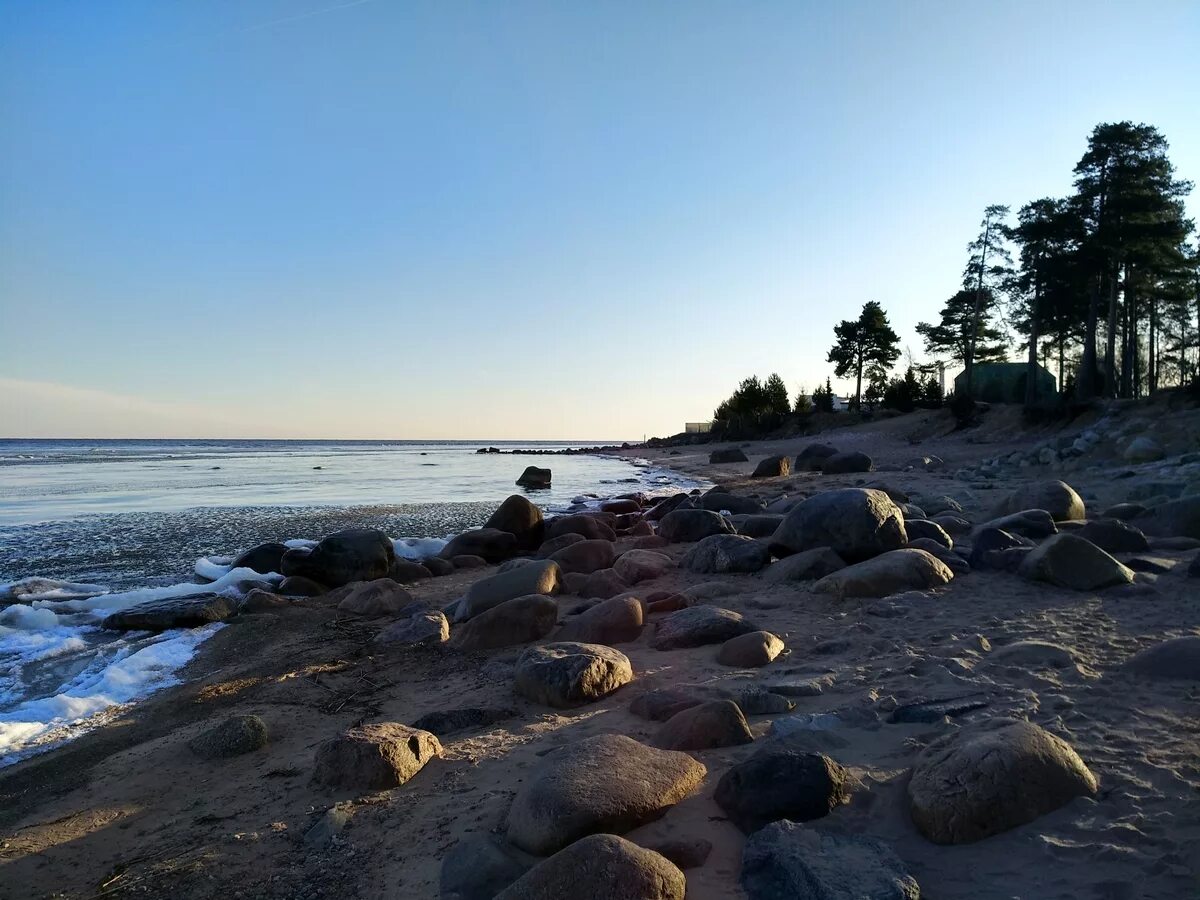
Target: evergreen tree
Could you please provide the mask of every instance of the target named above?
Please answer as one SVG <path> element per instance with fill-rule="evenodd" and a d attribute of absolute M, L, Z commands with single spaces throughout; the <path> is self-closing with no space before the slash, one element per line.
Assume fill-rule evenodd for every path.
<path fill-rule="evenodd" d="M 986 206 L 978 235 L 968 246 L 968 261 L 963 278 L 964 289 L 973 291 L 973 300 L 964 359 L 967 393 L 972 394 L 974 363 L 979 356 L 978 344 L 983 322 L 994 310 L 996 295 L 991 289 L 993 284 L 1001 283 L 1007 278 L 1011 268 L 1011 256 L 1005 244 L 1009 232 L 1004 222 L 1010 209 L 1003 205 Z"/>
<path fill-rule="evenodd" d="M 799 385 L 797 391 L 794 408 L 794 412 L 799 415 L 805 415 L 811 412 L 813 408 L 812 402 L 803 385 Z"/>
<path fill-rule="evenodd" d="M 814 409 L 818 412 L 824 412 L 829 413 L 833 412 L 833 393 L 831 387 L 830 381 L 828 378 L 823 388 L 820 384 L 814 391 L 811 398 Z"/>
<path fill-rule="evenodd" d="M 786 386 L 781 376 L 776 373 L 772 373 L 765 382 L 764 386 L 765 404 L 768 412 L 780 418 L 789 414 L 791 407 Z"/>
<path fill-rule="evenodd" d="M 937 358 L 946 359 L 966 366 L 969 357 L 976 362 L 998 361 L 1006 358 L 1005 338 L 1002 332 L 991 323 L 996 302 L 989 288 L 985 290 L 986 295 L 980 304 L 980 316 L 976 319 L 975 312 L 977 297 L 976 292 L 964 289 L 959 291 L 944 303 L 940 313 L 940 321 L 936 324 L 921 322 L 915 327 L 924 340 L 925 352 Z"/>
<path fill-rule="evenodd" d="M 829 350 L 828 361 L 835 364 L 835 374 L 840 378 L 853 374 L 856 380 L 854 403 L 856 407 L 861 403 L 863 375 L 867 374 L 869 380 L 877 382 L 900 356 L 899 337 L 891 327 L 886 314 L 878 302 L 870 301 L 864 305 L 857 320 L 845 320 L 835 327 L 836 344 Z"/>

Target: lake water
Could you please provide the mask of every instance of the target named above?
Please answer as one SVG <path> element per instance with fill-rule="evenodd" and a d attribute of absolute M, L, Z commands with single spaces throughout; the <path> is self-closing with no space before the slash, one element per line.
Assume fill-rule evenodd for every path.
<path fill-rule="evenodd" d="M 480 525 L 509 493 L 525 493 L 548 513 L 595 505 L 600 497 L 629 492 L 668 493 L 703 485 L 645 462 L 602 455 L 478 454 L 478 447 L 545 449 L 611 444 L 620 442 L 214 441 L 0 440 L 0 767 L 101 723 L 123 705 L 171 683 L 202 640 L 222 626 L 157 634 L 108 632 L 98 625 L 108 611 L 148 599 L 193 590 L 196 572 L 220 578 L 230 557 L 254 544 L 277 540 L 310 541 L 347 526 L 375 526 L 396 540 L 397 551 L 415 557 L 437 549 L 448 536 Z M 527 465 L 552 468 L 551 489 L 525 492 L 514 482 Z"/>

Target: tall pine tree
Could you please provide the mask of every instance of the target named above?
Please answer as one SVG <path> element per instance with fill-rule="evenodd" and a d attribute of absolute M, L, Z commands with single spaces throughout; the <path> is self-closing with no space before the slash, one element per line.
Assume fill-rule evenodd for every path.
<path fill-rule="evenodd" d="M 835 327 L 836 344 L 829 350 L 828 361 L 835 364 L 835 375 L 841 379 L 852 374 L 856 380 L 854 404 L 857 409 L 861 403 L 863 376 L 867 375 L 870 382 L 877 383 L 900 356 L 899 337 L 891 327 L 886 314 L 879 303 L 871 301 L 864 305 L 857 320 L 845 320 Z"/>

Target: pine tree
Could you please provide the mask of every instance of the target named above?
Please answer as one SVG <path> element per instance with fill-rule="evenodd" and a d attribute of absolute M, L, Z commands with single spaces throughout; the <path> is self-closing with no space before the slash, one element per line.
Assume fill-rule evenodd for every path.
<path fill-rule="evenodd" d="M 829 350 L 828 361 L 835 364 L 835 374 L 840 378 L 853 374 L 856 380 L 854 403 L 857 409 L 861 401 L 863 376 L 867 375 L 870 382 L 876 382 L 900 356 L 899 337 L 891 327 L 886 314 L 878 302 L 870 301 L 864 305 L 857 320 L 845 320 L 835 327 L 836 344 Z"/>
<path fill-rule="evenodd" d="M 940 315 L 940 321 L 936 324 L 921 322 L 915 327 L 924 339 L 925 352 L 935 357 L 959 363 L 965 367 L 972 354 L 975 362 L 999 361 L 1006 358 L 1006 343 L 1003 333 L 992 324 L 993 311 L 996 305 L 991 289 L 985 289 L 986 295 L 980 305 L 980 317 L 975 317 L 976 292 L 963 289 L 944 302 Z"/>
<path fill-rule="evenodd" d="M 978 346 L 982 324 L 992 311 L 996 298 L 991 286 L 1007 279 L 1011 266 L 1011 256 L 1005 244 L 1009 232 L 1004 222 L 1010 209 L 1003 205 L 986 206 L 978 237 L 968 245 L 969 255 L 963 278 L 964 289 L 973 291 L 973 301 L 964 359 L 967 393 L 972 394 L 974 364 L 979 355 Z"/>
<path fill-rule="evenodd" d="M 786 386 L 780 375 L 773 372 L 767 379 L 764 385 L 765 404 L 768 412 L 780 418 L 789 414 L 791 407 Z"/>

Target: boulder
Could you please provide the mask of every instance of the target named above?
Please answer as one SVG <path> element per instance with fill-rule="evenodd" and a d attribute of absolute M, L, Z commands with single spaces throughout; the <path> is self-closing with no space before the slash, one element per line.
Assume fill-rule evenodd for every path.
<path fill-rule="evenodd" d="M 1075 590 L 1089 591 L 1132 582 L 1134 577 L 1133 571 L 1089 541 L 1071 533 L 1060 533 L 1049 538 L 1029 552 L 1020 564 L 1019 573 L 1025 578 Z"/>
<path fill-rule="evenodd" d="M 402 584 L 408 584 L 433 577 L 432 572 L 423 565 L 410 560 L 397 558 L 389 569 L 388 578 Z"/>
<path fill-rule="evenodd" d="M 552 476 L 552 471 L 548 468 L 541 468 L 534 466 L 528 466 L 517 480 L 516 484 L 527 488 L 538 489 L 546 489 L 551 486 Z"/>
<path fill-rule="evenodd" d="M 507 839 L 517 847 L 539 855 L 549 854 L 586 835 L 602 832 L 622 833 L 659 818 L 698 788 L 706 775 L 706 767 L 685 753 L 655 749 L 621 734 L 600 734 L 568 744 L 549 755 L 519 789 L 507 814 Z"/>
<path fill-rule="evenodd" d="M 317 748 L 313 778 L 315 783 L 331 788 L 363 790 L 386 790 L 404 784 L 433 758 L 441 755 L 441 746 L 435 735 L 398 723 L 386 722 L 352 727 L 337 737 L 322 744 Z"/>
<path fill-rule="evenodd" d="M 586 540 L 583 535 L 571 532 L 568 532 L 547 540 L 540 545 L 536 552 L 535 557 L 539 559 L 546 559 L 552 556 L 556 552 L 570 545 Z"/>
<path fill-rule="evenodd" d="M 643 608 L 640 601 L 633 597 L 613 597 L 594 606 L 575 617 L 568 619 L 556 636 L 556 640 L 609 645 L 634 641 L 640 636 L 643 625 Z"/>
<path fill-rule="evenodd" d="M 712 842 L 704 838 L 683 839 L 668 839 L 648 842 L 645 848 L 663 856 L 682 870 L 701 867 L 707 860 L 713 848 Z"/>
<path fill-rule="evenodd" d="M 972 531 L 973 527 L 970 521 L 959 515 L 946 513 L 938 515 L 930 516 L 928 520 L 938 525 L 951 536 L 958 535 L 968 534 Z"/>
<path fill-rule="evenodd" d="M 764 666 L 772 662 L 784 649 L 784 642 L 769 631 L 755 631 L 731 638 L 722 644 L 717 654 L 717 662 L 729 666 L 747 668 Z"/>
<path fill-rule="evenodd" d="M 439 710 L 423 715 L 412 724 L 413 728 L 430 732 L 440 738 L 460 731 L 485 727 L 517 715 L 516 710 L 500 707 L 465 707 L 447 710 Z"/>
<path fill-rule="evenodd" d="M 683 873 L 663 856 L 611 834 L 594 834 L 579 840 L 535 866 L 496 896 L 494 900 L 561 900 L 568 897 L 572 900 L 614 900 L 621 898 L 644 900 L 684 900 L 686 881 Z"/>
<path fill-rule="evenodd" d="M 795 467 L 797 471 L 821 471 L 824 461 L 828 458 L 837 454 L 837 450 L 831 446 L 815 443 L 807 446 L 796 456 Z"/>
<path fill-rule="evenodd" d="M 522 495 L 510 495 L 485 522 L 484 528 L 497 530 L 510 533 L 514 535 L 518 552 L 531 552 L 537 549 L 542 542 L 545 530 L 545 525 L 542 510 Z"/>
<path fill-rule="evenodd" d="M 193 628 L 225 620 L 235 613 L 235 602 L 226 597 L 214 594 L 200 594 L 190 596 L 161 599 L 144 602 L 115 612 L 103 619 L 102 627 L 110 630 L 159 632 L 176 628 Z"/>
<path fill-rule="evenodd" d="M 785 819 L 795 822 L 803 822 L 825 817 L 848 799 L 848 774 L 846 769 L 824 754 L 771 749 L 760 752 L 727 770 L 717 784 L 714 800 L 738 828 L 749 834 L 772 822 Z"/>
<path fill-rule="evenodd" d="M 471 619 L 456 630 L 455 645 L 461 649 L 471 651 L 497 648 L 527 643 L 541 639 L 550 633 L 558 622 L 558 603 L 554 598 L 543 594 L 530 594 L 510 599 L 486 610 Z"/>
<path fill-rule="evenodd" d="M 1147 678 L 1177 680 L 1200 681 L 1200 635 L 1189 635 L 1168 640 L 1143 650 L 1131 657 L 1125 664 L 1126 670 Z"/>
<path fill-rule="evenodd" d="M 735 533 L 729 521 L 716 512 L 700 509 L 677 509 L 664 516 L 659 525 L 659 535 L 672 543 L 695 542 L 711 535 Z"/>
<path fill-rule="evenodd" d="M 652 550 L 631 549 L 621 554 L 612 565 L 616 572 L 625 582 L 632 585 L 660 577 L 675 565 L 669 556 Z"/>
<path fill-rule="evenodd" d="M 265 590 L 254 588 L 238 603 L 237 610 L 239 614 L 254 614 L 279 611 L 292 605 L 292 601 L 280 595 Z"/>
<path fill-rule="evenodd" d="M 367 618 L 375 618 L 387 615 L 394 615 L 414 601 L 412 596 L 396 582 L 388 578 L 381 578 L 366 583 L 355 585 L 340 602 L 337 608 L 342 612 Z"/>
<path fill-rule="evenodd" d="M 801 502 L 788 513 L 770 541 L 770 551 L 780 557 L 819 547 L 828 547 L 848 562 L 857 562 L 903 546 L 908 541 L 902 512 L 884 492 L 870 489 L 845 488 L 820 493 Z"/>
<path fill-rule="evenodd" d="M 1038 509 L 1030 509 L 993 519 L 976 528 L 973 534 L 977 535 L 987 529 L 996 529 L 1033 540 L 1037 540 L 1057 534 L 1059 530 L 1055 521 L 1047 511 Z"/>
<path fill-rule="evenodd" d="M 607 540 L 586 540 L 570 544 L 548 557 L 558 564 L 561 571 L 565 574 L 575 573 L 588 574 L 603 569 L 612 568 L 616 558 L 613 543 Z"/>
<path fill-rule="evenodd" d="M 1109 553 L 1126 552 L 1142 552 L 1150 549 L 1145 535 L 1138 527 L 1116 518 L 1109 518 L 1090 521 L 1074 532 L 1077 536 L 1087 540 Z"/>
<path fill-rule="evenodd" d="M 329 591 L 325 586 L 303 576 L 291 576 L 283 579 L 276 589 L 280 595 L 295 597 L 313 597 L 323 595 Z"/>
<path fill-rule="evenodd" d="M 834 474 L 861 473 L 874 471 L 874 466 L 871 457 L 864 453 L 856 451 L 835 453 L 823 460 L 821 468 L 822 473 L 827 475 Z"/>
<path fill-rule="evenodd" d="M 910 542 L 921 538 L 933 540 L 947 549 L 953 549 L 954 543 L 949 534 L 938 524 L 929 520 L 905 518 L 905 525 L 906 533 Z"/>
<path fill-rule="evenodd" d="M 1101 515 L 1101 519 L 1118 519 L 1124 521 L 1131 521 L 1146 512 L 1147 508 L 1140 503 L 1119 503 L 1104 510 Z"/>
<path fill-rule="evenodd" d="M 1125 461 L 1133 463 L 1140 463 L 1157 461 L 1163 459 L 1166 455 L 1163 447 L 1155 440 L 1146 436 L 1138 436 L 1131 441 L 1122 453 L 1122 457 Z"/>
<path fill-rule="evenodd" d="M 910 812 L 919 832 L 936 844 L 956 844 L 973 842 L 1030 822 L 1078 797 L 1095 795 L 1098 781 L 1069 744 L 1033 723 L 1000 717 L 973 723 L 935 741 L 918 756 L 908 788 Z"/>
<path fill-rule="evenodd" d="M 751 573 L 759 571 L 770 561 L 770 552 L 766 543 L 742 535 L 732 534 L 714 534 L 702 539 L 683 556 L 680 562 L 681 567 L 693 572 L 719 574 L 736 572 Z"/>
<path fill-rule="evenodd" d="M 230 569 L 247 568 L 262 574 L 282 573 L 282 559 L 289 549 L 285 544 L 274 542 L 261 544 L 246 551 L 234 558 Z"/>
<path fill-rule="evenodd" d="M 236 715 L 228 718 L 219 724 L 203 732 L 189 742 L 188 746 L 194 754 L 205 759 L 221 759 L 244 754 L 264 747 L 268 742 L 268 730 L 264 721 L 256 715 Z"/>
<path fill-rule="evenodd" d="M 668 513 L 678 508 L 687 507 L 690 503 L 690 498 L 689 494 L 679 493 L 677 494 L 663 498 L 651 509 L 645 513 L 645 518 L 650 521 L 659 521 Z"/>
<path fill-rule="evenodd" d="M 1046 510 L 1055 521 L 1082 520 L 1086 518 L 1085 504 L 1079 494 L 1065 482 L 1054 480 L 1048 480 L 1025 485 L 1014 490 L 998 505 L 993 513 L 993 517 L 1000 517 L 1027 510 Z"/>
<path fill-rule="evenodd" d="M 919 538 L 914 540 L 910 540 L 905 549 L 913 549 L 922 550 L 931 554 L 941 561 L 953 572 L 956 577 L 969 573 L 971 568 L 966 559 L 934 540 L 927 538 Z"/>
<path fill-rule="evenodd" d="M 729 448 L 727 449 L 715 450 L 710 453 L 709 460 L 709 464 L 728 464 L 733 463 L 748 462 L 748 458 L 742 450 L 737 448 Z"/>
<path fill-rule="evenodd" d="M 631 498 L 616 498 L 601 502 L 600 506 L 601 512 L 612 513 L 618 515 L 623 515 L 636 513 L 640 513 L 642 508 L 640 503 L 636 500 Z"/>
<path fill-rule="evenodd" d="M 370 581 L 386 577 L 395 559 L 393 542 L 379 530 L 368 528 L 350 528 L 325 536 L 314 548 L 297 548 L 288 550 L 280 561 L 283 576 L 304 576 L 332 589 L 357 581 Z"/>
<path fill-rule="evenodd" d="M 557 517 L 547 524 L 547 539 L 553 539 L 569 533 L 577 534 L 587 539 L 614 541 L 616 536 L 612 528 L 602 519 L 596 516 L 579 514 Z"/>
<path fill-rule="evenodd" d="M 1036 671 L 1050 668 L 1057 669 L 1068 669 L 1077 665 L 1072 650 L 1059 644 L 1043 641 L 1029 640 L 1016 642 L 995 648 L 988 657 L 989 662 L 1016 667 L 1029 671 Z"/>
<path fill-rule="evenodd" d="M 440 871 L 440 900 L 492 900 L 499 893 L 527 872 L 537 861 L 534 857 L 527 855 L 489 834 L 472 833 L 464 836 L 443 858 Z"/>
<path fill-rule="evenodd" d="M 1200 539 L 1200 495 L 1190 495 L 1153 507 L 1147 512 L 1136 519 L 1137 526 L 1147 535 L 1158 537 L 1183 537 Z"/>
<path fill-rule="evenodd" d="M 846 563 L 830 547 L 817 547 L 796 553 L 774 563 L 762 571 L 762 578 L 772 584 L 813 580 L 821 578 L 845 567 Z"/>
<path fill-rule="evenodd" d="M 736 636 L 758 630 L 753 624 L 734 611 L 715 607 L 693 606 L 670 614 L 658 623 L 650 645 L 656 650 L 673 650 L 722 643 Z"/>
<path fill-rule="evenodd" d="M 445 615 L 441 610 L 431 609 L 416 610 L 413 615 L 393 623 L 381 631 L 375 638 L 377 642 L 414 646 L 421 646 L 435 645 L 446 642 L 449 638 L 449 624 Z"/>
<path fill-rule="evenodd" d="M 636 697 L 630 705 L 630 713 L 645 719 L 662 722 L 666 721 L 682 710 L 696 706 L 704 702 L 704 698 L 696 694 L 673 688 L 664 688 L 648 691 Z"/>
<path fill-rule="evenodd" d="M 732 700 L 724 699 L 705 702 L 678 712 L 662 725 L 655 739 L 655 746 L 668 750 L 703 750 L 751 743 L 754 739 L 741 709 Z"/>
<path fill-rule="evenodd" d="M 487 527 L 479 529 L 466 531 L 454 536 L 439 553 L 440 558 L 450 560 L 457 556 L 478 556 L 490 564 L 496 564 L 515 556 L 518 551 L 518 539 L 514 533 L 492 527 Z"/>
<path fill-rule="evenodd" d="M 460 621 L 465 621 L 508 600 L 531 594 L 553 595 L 560 592 L 562 581 L 562 574 L 557 564 L 550 560 L 541 560 L 479 580 L 469 587 L 460 606 L 458 617 Z"/>
<path fill-rule="evenodd" d="M 791 472 L 791 459 L 785 456 L 775 456 L 765 458 L 758 463 L 751 474 L 750 478 L 787 477 Z"/>
<path fill-rule="evenodd" d="M 774 533 L 783 519 L 783 514 L 761 514 L 733 516 L 733 521 L 738 534 L 754 538 L 770 538 Z"/>
<path fill-rule="evenodd" d="M 918 884 L 895 853 L 887 844 L 872 838 L 829 832 L 783 820 L 768 825 L 750 835 L 743 849 L 741 883 L 749 900 L 919 900 L 920 891 Z"/>
<path fill-rule="evenodd" d="M 998 528 L 987 526 L 975 534 L 969 557 L 969 564 L 974 568 L 984 569 L 1013 570 L 1023 560 L 1025 553 L 1034 546 L 1030 540 Z M 1006 556 L 1007 552 L 1015 550 L 1022 551 L 1014 557 Z"/>
<path fill-rule="evenodd" d="M 614 568 L 607 568 L 588 574 L 576 592 L 581 598 L 590 599 L 608 599 L 624 593 L 629 589 L 630 585 L 622 579 Z"/>
<path fill-rule="evenodd" d="M 558 708 L 574 708 L 601 699 L 633 679 L 632 665 L 625 655 L 607 646 L 585 643 L 558 642 L 527 648 L 518 658 L 514 671 L 514 687 L 516 692 L 534 702 Z"/>
<path fill-rule="evenodd" d="M 715 512 L 727 512 L 731 514 L 756 514 L 763 512 L 763 505 L 758 501 L 751 498 L 741 497 L 723 491 L 712 491 L 701 496 L 698 508 L 704 509 Z"/>
<path fill-rule="evenodd" d="M 450 560 L 455 570 L 465 570 L 481 568 L 486 568 L 490 564 L 483 557 L 471 554 L 459 554 L 452 557 Z"/>
<path fill-rule="evenodd" d="M 819 580 L 812 588 L 813 592 L 831 594 L 840 599 L 850 597 L 876 598 L 907 590 L 924 590 L 948 583 L 954 576 L 952 570 L 938 558 L 923 550 L 906 548 L 888 552 L 874 558 L 849 566 Z"/>

